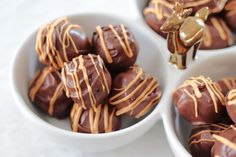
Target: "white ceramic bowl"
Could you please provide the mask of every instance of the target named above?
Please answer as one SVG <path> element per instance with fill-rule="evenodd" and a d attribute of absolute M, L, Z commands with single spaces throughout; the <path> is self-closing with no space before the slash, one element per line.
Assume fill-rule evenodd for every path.
<path fill-rule="evenodd" d="M 166 105 L 163 109 L 161 113 L 161 117 L 162 117 L 167 137 L 168 140 L 174 155 L 177 157 L 189 157 L 191 156 L 187 149 L 188 137 L 191 129 L 191 125 L 183 119 L 180 116 L 176 111 L 173 105 L 172 100 L 172 94 L 177 86 L 181 84 L 185 80 L 190 77 L 193 76 L 203 75 L 211 77 L 213 80 L 217 81 L 223 77 L 230 76 L 236 76 L 235 68 L 236 64 L 235 60 L 236 58 L 236 45 L 230 47 L 221 49 L 213 50 L 198 50 L 198 58 L 193 64 L 189 66 L 187 70 L 179 71 L 172 68 L 172 72 L 167 76 L 172 78 L 171 82 L 172 85 L 167 84 L 166 90 L 168 97 L 164 99 Z M 156 43 L 159 43 L 160 36 L 149 27 L 146 23 L 144 19 L 143 13 L 143 9 L 147 6 L 149 0 L 131 0 L 130 3 L 131 10 L 136 22 L 137 22 L 144 26 L 146 30 L 152 32 L 152 34 L 155 34 L 156 39 Z M 171 69 L 171 67 L 167 67 L 167 71 Z M 160 42 L 165 42 L 164 38 L 162 41 Z"/>
<path fill-rule="evenodd" d="M 124 145 L 138 138 L 151 128 L 160 117 L 160 110 L 165 104 L 162 98 L 158 106 L 146 117 L 140 121 L 132 125 L 128 119 L 122 119 L 122 129 L 118 131 L 110 133 L 91 135 L 93 134 L 75 133 L 71 131 L 68 119 L 64 120 L 58 120 L 54 118 L 50 118 L 33 107 L 28 98 L 28 83 L 34 74 L 36 70 L 42 66 L 38 61 L 35 50 L 36 31 L 24 41 L 22 45 L 19 49 L 13 61 L 11 70 L 11 77 L 12 91 L 17 105 L 25 115 L 37 125 L 32 125 L 32 127 L 40 126 L 38 128 L 43 130 L 46 133 L 51 135 L 52 139 L 64 143 L 82 151 L 87 151 L 92 152 L 99 151 L 103 151 L 116 148 Z M 71 22 L 82 26 L 87 34 L 91 37 L 97 25 L 120 24 L 122 23 L 129 27 L 134 34 L 140 46 L 140 52 L 137 63 L 142 66 L 146 71 L 154 75 L 160 81 L 161 87 L 164 93 L 163 98 L 167 96 L 165 93 L 167 73 L 166 72 L 166 66 L 163 52 L 153 39 L 152 35 L 145 31 L 142 26 L 140 26 L 133 22 L 117 16 L 109 16 L 101 14 L 79 14 L 77 15 L 67 16 Z"/>
<path fill-rule="evenodd" d="M 176 156 L 186 157 L 190 155 L 186 148 L 186 142 L 190 127 L 190 125 L 180 118 L 178 114 L 175 110 L 172 104 L 172 94 L 175 88 L 190 76 L 195 76 L 201 74 L 209 76 L 216 80 L 224 76 L 236 75 L 236 71 L 233 72 L 236 63 L 234 58 L 236 58 L 236 48 L 234 47 L 218 50 L 217 53 L 198 53 L 198 59 L 189 65 L 187 70 L 178 70 L 168 63 L 169 54 L 167 49 L 165 40 L 156 34 L 147 26 L 142 18 L 137 16 L 132 20 L 117 16 L 98 14 L 79 14 L 77 15 L 68 16 L 69 20 L 74 23 L 81 25 L 90 37 L 95 29 L 96 25 L 118 24 L 122 23 L 128 26 L 135 36 L 140 46 L 140 53 L 137 62 L 141 66 L 148 72 L 154 75 L 160 82 L 163 93 L 161 100 L 156 108 L 148 115 L 143 119 L 133 124 L 129 119 L 122 119 L 122 129 L 118 131 L 110 133 L 93 135 L 89 134 L 77 133 L 71 132 L 68 120 L 58 120 L 54 118 L 50 118 L 33 107 L 28 98 L 28 83 L 37 69 L 41 66 L 37 59 L 37 58 L 34 48 L 35 45 L 36 31 L 26 40 L 23 43 L 19 49 L 13 61 L 11 71 L 12 91 L 17 105 L 27 117 L 38 125 L 32 125 L 32 127 L 37 127 L 46 133 L 51 135 L 52 139 L 83 151 L 95 152 L 96 151 L 103 151 L 119 147 L 131 142 L 144 134 L 154 125 L 156 121 L 162 119 L 164 124 L 168 140 L 173 151 Z M 137 0 L 140 4 L 142 1 Z"/>

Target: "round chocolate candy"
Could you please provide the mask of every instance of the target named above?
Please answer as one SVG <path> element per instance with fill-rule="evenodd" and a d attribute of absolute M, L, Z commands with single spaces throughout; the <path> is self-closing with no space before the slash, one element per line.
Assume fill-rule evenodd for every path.
<path fill-rule="evenodd" d="M 61 81 L 61 74 L 53 68 L 51 67 L 47 67 L 42 70 L 43 71 L 38 71 L 37 73 L 31 81 L 30 83 L 29 90 L 29 97 L 35 106 L 39 108 L 50 116 L 59 117 L 57 118 L 62 118 L 68 115 L 69 115 L 69 113 L 73 103 L 72 99 L 66 97 L 66 95 L 64 91 L 63 85 Z"/>
<path fill-rule="evenodd" d="M 117 116 L 125 114 L 127 114 L 136 118 L 139 118 L 143 116 L 156 106 L 159 101 L 161 97 L 161 92 L 159 84 L 157 80 L 152 76 L 148 74 L 144 73 L 143 69 L 136 65 L 132 66 L 126 71 L 117 75 L 114 79 L 113 84 L 113 90 L 111 96 L 109 100 L 110 104 L 115 106 L 117 110 L 116 113 Z"/>
<path fill-rule="evenodd" d="M 65 87 L 66 93 L 67 96 L 72 98 L 76 103 L 81 104 L 81 106 L 85 109 L 92 107 L 95 109 L 98 104 L 102 103 L 103 100 L 107 97 L 110 92 L 111 88 L 111 77 L 103 62 L 103 60 L 99 56 L 91 54 L 87 54 L 89 55 L 81 55 L 78 57 L 74 58 L 71 62 L 67 63 L 65 63 L 64 67 L 62 70 L 62 79 Z"/>
<path fill-rule="evenodd" d="M 199 76 L 197 77 L 192 77 L 184 82 L 183 84 L 178 87 L 174 93 L 173 98 L 174 103 L 178 110 L 181 116 L 194 125 L 198 125 L 208 123 L 213 123 L 217 121 L 222 115 L 224 110 L 224 106 L 222 105 L 224 101 L 224 97 L 217 85 L 209 78 L 207 78 L 203 76 Z"/>
<path fill-rule="evenodd" d="M 232 89 L 236 88 L 236 77 L 226 77 L 222 79 L 217 82 L 217 85 L 218 83 L 220 89 L 224 96 L 226 96 L 228 92 Z"/>
<path fill-rule="evenodd" d="M 72 131 L 76 132 L 89 133 L 95 134 L 100 133 L 105 133 L 114 131 L 119 130 L 120 126 L 120 119 L 115 115 L 115 111 L 114 107 L 112 110 L 107 104 L 102 105 L 98 105 L 97 108 L 96 112 L 91 108 L 87 110 L 84 110 L 81 105 L 75 103 L 73 106 L 73 107 L 70 114 L 71 125 Z"/>
<path fill-rule="evenodd" d="M 223 19 L 222 19 L 218 17 L 210 17 L 207 21 L 205 27 L 205 34 L 203 40 L 201 44 L 200 49 L 217 49 L 224 48 L 228 47 L 232 45 L 234 41 L 233 36 L 231 31 L 226 24 Z"/>
<path fill-rule="evenodd" d="M 229 116 L 235 124 L 236 122 L 236 89 L 231 89 L 233 90 L 229 90 L 231 91 L 227 94 L 225 103 L 227 111 Z"/>
<path fill-rule="evenodd" d="M 139 52 L 139 48 L 134 36 L 129 30 L 127 30 L 129 29 L 122 24 L 120 25 L 115 25 L 117 26 L 110 25 L 102 27 L 98 26 L 97 25 L 96 30 L 93 35 L 92 41 L 95 48 L 95 53 L 101 56 L 105 63 L 107 68 L 111 71 L 119 72 L 126 69 L 134 64 L 137 58 L 138 52 Z"/>
<path fill-rule="evenodd" d="M 66 62 L 70 61 L 75 57 L 82 54 L 88 54 L 91 48 L 89 40 L 87 36 L 81 27 L 78 25 L 71 24 L 66 18 L 62 18 L 57 20 L 56 20 L 51 23 L 47 24 L 40 28 L 37 35 L 36 44 L 36 50 L 39 57 L 39 60 L 43 63 L 47 65 L 53 66 L 55 69 L 59 69 L 63 67 L 63 63 Z"/>
<path fill-rule="evenodd" d="M 174 4 L 169 2 L 166 0 L 152 0 L 148 3 L 150 4 L 145 8 L 143 12 L 144 14 L 146 23 L 156 32 L 160 35 L 165 38 L 167 37 L 167 34 L 162 32 L 160 29 L 161 27 L 164 23 L 167 18 L 171 15 Z"/>
<path fill-rule="evenodd" d="M 191 154 L 192 154 L 193 157 L 211 157 L 211 150 L 213 146 L 215 141 L 213 137 L 212 138 L 212 134 L 218 134 L 223 130 L 227 129 L 230 126 L 223 124 L 204 124 L 206 125 L 202 125 L 195 127 L 196 128 L 192 129 L 191 134 L 189 138 L 188 146 Z"/>
<path fill-rule="evenodd" d="M 231 125 L 230 127 L 223 131 L 219 134 L 213 134 L 213 138 L 215 139 L 215 142 L 212 149 L 211 154 L 212 152 L 212 157 L 235 157 L 236 155 L 236 126 Z"/>
<path fill-rule="evenodd" d="M 236 30 L 236 22 L 235 24 L 236 18 L 236 0 L 228 0 L 228 1 L 225 6 L 224 11 L 225 9 L 225 18 L 226 22 L 230 28 L 234 30 L 235 32 Z"/>

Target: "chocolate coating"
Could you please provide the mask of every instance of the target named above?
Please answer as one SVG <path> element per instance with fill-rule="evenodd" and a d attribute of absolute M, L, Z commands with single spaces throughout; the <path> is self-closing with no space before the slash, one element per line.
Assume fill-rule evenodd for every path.
<path fill-rule="evenodd" d="M 62 76 L 63 84 L 64 84 L 67 96 L 72 98 L 76 103 L 81 104 L 84 109 L 86 109 L 92 107 L 95 109 L 98 104 L 102 103 L 103 100 L 107 97 L 110 92 L 111 88 L 111 78 L 110 74 L 106 68 L 100 56 L 90 54 L 88 55 L 81 55 L 78 57 L 74 58 L 71 62 L 67 63 L 65 63 L 64 67 L 62 70 Z"/>
<path fill-rule="evenodd" d="M 229 90 L 231 91 L 227 94 L 225 103 L 227 111 L 229 116 L 235 124 L 236 122 L 236 89 L 231 89 L 233 90 Z"/>
<path fill-rule="evenodd" d="M 159 101 L 161 97 L 161 92 L 160 87 L 158 82 L 155 78 L 148 74 L 144 73 L 143 69 L 136 65 L 135 65 L 133 66 L 132 66 L 126 71 L 117 75 L 114 79 L 113 82 L 113 89 L 110 99 L 109 97 L 109 102 L 110 104 L 115 106 L 117 110 L 116 113 L 117 116 L 125 114 L 139 118 L 143 116 L 156 106 Z"/>
<path fill-rule="evenodd" d="M 143 12 L 144 14 L 146 23 L 156 32 L 160 35 L 165 38 L 167 37 L 167 34 L 162 32 L 160 29 L 161 27 L 164 23 L 168 16 L 169 17 L 171 15 L 174 4 L 169 2 L 166 0 L 152 0 L 148 3 L 150 4 L 145 8 Z"/>
<path fill-rule="evenodd" d="M 130 32 L 128 28 L 122 24 L 120 25 L 115 25 L 117 26 L 110 25 L 102 27 L 98 26 L 97 25 L 96 30 L 93 35 L 92 41 L 95 48 L 95 53 L 101 56 L 102 60 L 103 59 L 106 66 L 109 70 L 113 72 L 114 71 L 119 72 L 124 70 L 131 66 L 135 63 L 139 51 L 139 47 L 135 39 L 134 35 Z"/>
<path fill-rule="evenodd" d="M 71 24 L 66 18 L 62 18 L 45 25 L 39 29 L 37 36 L 36 43 L 36 50 L 39 57 L 39 60 L 43 63 L 47 65 L 53 66 L 55 69 L 59 69 L 63 67 L 63 63 L 66 62 L 70 61 L 75 57 L 82 54 L 87 54 L 89 53 L 91 48 L 89 40 L 83 29 L 78 25 Z"/>
<path fill-rule="evenodd" d="M 217 82 L 217 85 L 218 83 L 220 89 L 224 96 L 226 96 L 228 92 L 232 89 L 236 88 L 236 77 L 226 77 L 222 79 Z"/>
<path fill-rule="evenodd" d="M 218 135 L 214 134 L 213 137 L 215 139 L 215 143 L 212 149 L 212 156 L 215 157 L 235 157 L 236 155 L 236 127 L 232 125 L 230 127 L 223 131 Z"/>
<path fill-rule="evenodd" d="M 236 22 L 235 24 L 236 18 L 236 0 L 228 0 L 228 1 L 225 6 L 224 11 L 225 9 L 225 15 L 224 15 L 226 22 L 230 28 L 234 31 L 236 31 Z"/>
<path fill-rule="evenodd" d="M 97 112 L 93 112 L 95 111 L 91 108 L 87 110 L 84 110 L 81 105 L 75 103 L 71 111 L 70 117 L 71 123 L 71 127 L 74 132 L 90 133 L 94 134 L 101 133 L 105 133 L 114 131 L 119 130 L 120 126 L 120 120 L 115 114 L 115 110 L 114 108 L 110 108 L 107 104 L 97 106 Z"/>
<path fill-rule="evenodd" d="M 33 104 L 34 105 L 50 116 L 61 118 L 62 118 L 68 115 L 72 106 L 73 102 L 72 99 L 66 97 L 66 95 L 64 91 L 63 85 L 61 81 L 61 74 L 57 71 L 51 67 L 47 67 L 37 73 L 31 81 L 30 83 L 29 90 L 29 97 Z"/>
<path fill-rule="evenodd" d="M 211 157 L 211 150 L 214 144 L 215 140 L 212 136 L 212 134 L 218 134 L 223 130 L 227 129 L 229 127 L 228 125 L 220 124 L 204 124 L 206 125 L 202 125 L 195 127 L 196 128 L 192 129 L 191 134 L 189 138 L 188 146 L 191 154 L 192 154 L 193 157 Z"/>
<path fill-rule="evenodd" d="M 222 93 L 220 91 L 215 83 L 209 78 L 207 78 L 203 76 L 199 76 L 197 77 L 192 77 L 187 80 L 181 85 L 178 87 L 174 93 L 173 97 L 173 101 L 179 112 L 181 116 L 194 125 L 197 125 L 216 122 L 222 116 L 224 109 L 223 105 L 222 105 L 224 101 L 224 97 Z"/>
<path fill-rule="evenodd" d="M 212 13 L 218 13 L 222 11 L 224 7 L 226 2 L 228 1 L 226 0 L 180 0 L 182 1 L 179 1 L 183 3 L 185 8 L 191 8 L 193 9 L 193 13 L 197 12 L 200 9 L 204 7 L 208 7 L 209 8 L 209 12 Z M 175 0 L 166 0 L 173 3 L 174 3 L 177 1 Z"/>
<path fill-rule="evenodd" d="M 232 45 L 234 41 L 233 36 L 231 31 L 228 27 L 224 21 L 224 20 L 219 17 L 209 17 L 207 21 L 205 26 L 206 30 L 204 38 L 201 44 L 200 49 L 217 49 L 224 48 L 228 47 Z"/>

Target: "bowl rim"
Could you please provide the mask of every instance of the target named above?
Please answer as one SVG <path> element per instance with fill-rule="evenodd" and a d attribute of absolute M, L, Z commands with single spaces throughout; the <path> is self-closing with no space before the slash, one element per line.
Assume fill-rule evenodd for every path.
<path fill-rule="evenodd" d="M 117 131 L 107 133 L 95 134 L 80 133 L 76 132 L 76 133 L 69 130 L 66 130 L 50 124 L 39 117 L 28 108 L 25 102 L 18 91 L 17 86 L 15 75 L 15 70 L 17 65 L 18 59 L 24 49 L 24 48 L 29 41 L 31 39 L 32 39 L 36 32 L 37 32 L 38 28 L 36 28 L 29 34 L 24 38 L 17 48 L 10 65 L 10 84 L 11 92 L 13 95 L 14 100 L 20 111 L 33 122 L 35 122 L 44 128 L 53 132 L 70 137 L 76 138 L 87 139 L 94 139 L 109 138 L 122 135 L 123 134 L 127 134 L 132 132 L 141 127 L 146 123 L 150 122 L 150 118 L 155 120 L 154 125 L 157 121 L 161 120 L 160 110 L 163 105 L 159 105 L 162 101 L 164 99 L 161 99 L 157 106 L 144 118 L 138 122 L 130 126 Z M 108 15 L 104 13 L 92 12 L 83 12 L 85 13 L 80 13 L 68 14 L 64 16 L 70 19 L 77 18 L 81 16 L 86 16 L 90 17 L 97 16 L 108 18 L 120 19 L 126 23 L 131 24 L 130 19 L 119 15 L 114 14 L 110 14 Z M 139 26 L 135 26 L 133 23 L 132 26 L 138 28 L 139 30 Z M 51 19 L 53 20 L 58 18 L 60 17 L 55 17 L 57 18 Z"/>

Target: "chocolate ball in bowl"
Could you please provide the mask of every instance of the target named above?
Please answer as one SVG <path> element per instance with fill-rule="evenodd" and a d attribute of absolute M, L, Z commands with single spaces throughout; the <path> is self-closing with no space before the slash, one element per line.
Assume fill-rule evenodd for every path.
<path fill-rule="evenodd" d="M 70 23 L 67 18 L 61 18 L 59 19 L 54 21 L 50 23 L 45 25 L 39 29 L 36 40 L 36 51 L 38 55 L 40 61 L 44 64 L 52 66 L 56 69 L 59 69 L 63 67 L 63 63 L 66 62 L 70 61 L 75 57 L 79 55 L 81 55 L 88 54 L 91 50 L 91 46 L 88 38 L 81 26 Z"/>
<path fill-rule="evenodd" d="M 87 110 L 84 110 L 82 106 L 78 104 L 75 103 L 71 111 L 70 115 L 71 125 L 72 131 L 76 132 L 89 133 L 95 134 L 102 133 L 106 133 L 114 131 L 119 130 L 120 126 L 120 119 L 115 114 L 115 109 L 110 106 L 107 104 L 101 105 L 100 103 L 97 107 L 96 113 L 92 108 L 91 108 Z"/>
<path fill-rule="evenodd" d="M 225 17 L 224 15 L 226 22 L 230 28 L 234 31 L 236 31 L 236 21 L 235 23 L 236 19 L 236 0 L 228 0 L 228 1 L 225 6 L 224 11 L 225 9 Z"/>
<path fill-rule="evenodd" d="M 174 3 L 169 2 L 166 0 L 152 0 L 148 3 L 150 4 L 144 9 L 143 14 L 144 14 L 146 23 L 156 32 L 160 35 L 165 38 L 167 37 L 167 34 L 162 32 L 160 29 L 160 28 L 164 23 L 167 18 L 171 15 L 173 6 L 174 6 Z"/>
<path fill-rule="evenodd" d="M 224 97 L 217 85 L 208 77 L 200 76 L 196 77 L 191 77 L 187 80 L 175 90 L 173 97 L 173 101 L 175 106 L 176 106 L 178 111 L 181 116 L 192 124 L 197 125 L 209 123 L 214 123 L 219 120 L 223 114 L 224 110 L 224 106 L 223 105 L 224 101 Z"/>
<path fill-rule="evenodd" d="M 139 47 L 137 42 L 134 36 L 130 30 L 125 26 L 122 24 L 118 25 L 114 25 L 116 26 L 111 25 L 100 27 L 102 26 L 97 26 L 95 31 L 93 35 L 92 42 L 95 49 L 95 54 L 100 55 L 102 59 L 103 59 L 106 66 L 110 71 L 111 72 L 119 72 L 123 71 L 134 64 L 136 61 L 139 51 Z"/>
<path fill-rule="evenodd" d="M 227 111 L 229 116 L 235 124 L 236 122 L 236 89 L 231 89 L 233 90 L 230 90 L 226 97 L 225 103 Z"/>
<path fill-rule="evenodd" d="M 230 127 L 223 131 L 219 134 L 213 134 L 213 138 L 215 139 L 215 143 L 214 144 L 211 152 L 213 157 L 235 157 L 236 155 L 236 127 L 235 125 L 231 125 Z"/>
<path fill-rule="evenodd" d="M 207 19 L 205 30 L 206 29 L 204 37 L 200 47 L 200 49 L 217 49 L 224 48 L 228 47 L 232 45 L 234 41 L 233 36 L 231 31 L 223 19 L 219 17 L 214 16 Z"/>
<path fill-rule="evenodd" d="M 226 96 L 228 92 L 232 89 L 236 88 L 236 77 L 227 77 L 223 78 L 216 83 L 218 84 L 220 89 L 221 89 L 221 91 L 224 95 L 225 96 Z"/>
<path fill-rule="evenodd" d="M 218 134 L 223 130 L 227 129 L 229 126 L 224 124 L 220 124 L 220 123 L 218 124 L 207 124 L 196 126 L 196 127 L 192 129 L 188 144 L 189 150 L 192 156 L 195 157 L 211 157 L 211 150 L 214 144 L 215 140 L 212 136 L 214 134 Z"/>
<path fill-rule="evenodd" d="M 95 109 L 98 104 L 102 103 L 103 100 L 107 97 L 110 92 L 111 88 L 111 76 L 104 64 L 102 58 L 101 60 L 100 56 L 90 54 L 86 55 L 81 55 L 78 57 L 74 58 L 71 62 L 67 63 L 65 63 L 64 67 L 62 69 L 62 77 L 63 83 L 65 87 L 66 93 L 67 96 L 72 98 L 76 103 L 81 104 L 81 106 L 85 109 L 92 107 Z"/>
<path fill-rule="evenodd" d="M 152 76 L 144 72 L 142 68 L 137 65 L 133 65 L 135 66 L 132 66 L 126 71 L 117 75 L 114 79 L 113 82 L 113 88 L 109 102 L 112 106 L 113 104 L 117 110 L 116 113 L 117 116 L 125 114 L 137 118 L 139 118 L 145 115 L 155 107 L 159 101 L 162 93 L 158 81 Z"/>
<path fill-rule="evenodd" d="M 29 87 L 29 97 L 33 104 L 34 105 L 50 116 L 61 118 L 62 118 L 68 115 L 72 106 L 73 102 L 72 99 L 66 97 L 66 95 L 64 91 L 64 87 L 61 81 L 61 75 L 58 71 L 51 67 L 46 67 L 40 71 L 39 70 L 31 81 Z"/>

